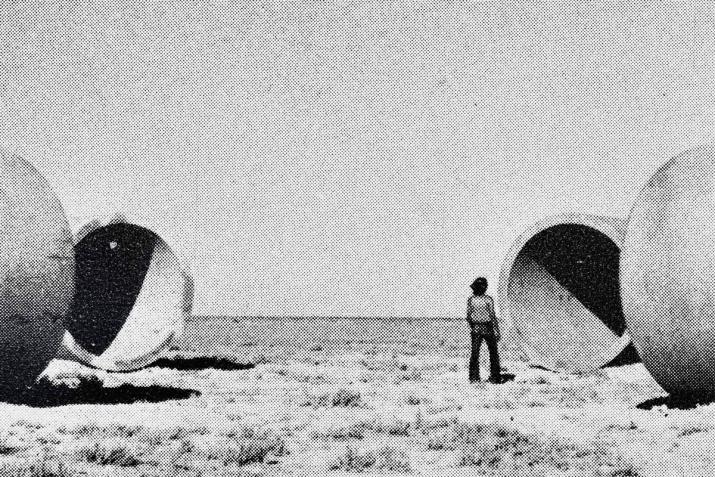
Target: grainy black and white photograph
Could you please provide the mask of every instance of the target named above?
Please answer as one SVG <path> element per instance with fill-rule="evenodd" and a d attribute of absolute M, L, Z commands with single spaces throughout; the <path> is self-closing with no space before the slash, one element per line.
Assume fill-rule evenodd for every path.
<path fill-rule="evenodd" d="M 375 476 L 702 477 L 715 475 L 715 4 L 707 2 L 287 1 L 53 1 L 6 1 L 0 4 L 0 477 L 202 477 Z"/>

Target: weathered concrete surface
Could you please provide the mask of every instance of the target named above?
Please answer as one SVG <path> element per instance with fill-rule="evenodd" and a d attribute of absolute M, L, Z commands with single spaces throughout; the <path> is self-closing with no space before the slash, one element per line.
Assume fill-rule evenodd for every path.
<path fill-rule="evenodd" d="M 658 383 L 668 392 L 695 398 L 715 395 L 715 148 L 705 147 L 690 150 L 672 159 L 657 171 L 641 191 L 631 212 L 624 243 L 621 266 L 622 297 L 626 321 L 636 347 L 646 367 Z"/>
<path fill-rule="evenodd" d="M 618 281 L 619 254 L 624 232 L 624 222 L 613 218 L 585 215 L 558 215 L 542 220 L 523 233 L 515 242 L 506 256 L 501 270 L 498 294 L 499 312 L 503 321 L 517 332 L 523 349 L 532 362 L 547 368 L 576 372 L 587 372 L 600 368 L 615 358 L 630 342 L 621 310 Z"/>
<path fill-rule="evenodd" d="M 77 259 L 77 290 L 71 311 L 66 321 L 67 330 L 63 342 L 66 349 L 79 360 L 94 367 L 116 371 L 127 371 L 141 368 L 156 360 L 182 332 L 185 319 L 191 311 L 193 299 L 193 281 L 188 270 L 164 240 L 148 229 L 130 222 L 119 215 L 107 221 L 94 221 L 81 228 L 75 236 Z"/>
<path fill-rule="evenodd" d="M 40 173 L 22 158 L 0 151 L 0 393 L 12 393 L 35 380 L 55 355 L 61 342 L 63 332 L 62 319 L 67 312 L 74 292 L 74 257 L 71 232 L 61 204 L 49 185 Z"/>

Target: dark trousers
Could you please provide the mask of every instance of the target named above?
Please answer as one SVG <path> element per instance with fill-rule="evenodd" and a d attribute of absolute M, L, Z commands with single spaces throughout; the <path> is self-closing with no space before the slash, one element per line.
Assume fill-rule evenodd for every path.
<path fill-rule="evenodd" d="M 472 344 L 470 361 L 469 366 L 469 378 L 470 382 L 476 381 L 480 381 L 479 356 L 482 339 L 486 342 L 489 351 L 490 369 L 490 380 L 495 381 L 499 380 L 501 371 L 497 345 L 497 341 L 490 323 L 487 330 L 485 325 L 480 325 L 473 328 L 471 334 Z"/>

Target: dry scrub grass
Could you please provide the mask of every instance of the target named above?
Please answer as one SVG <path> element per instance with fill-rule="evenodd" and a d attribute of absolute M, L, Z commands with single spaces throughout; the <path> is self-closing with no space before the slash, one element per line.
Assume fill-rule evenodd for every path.
<path fill-rule="evenodd" d="M 131 449 L 124 443 L 120 441 L 106 441 L 87 445 L 79 449 L 77 452 L 78 457 L 83 461 L 103 466 L 135 467 L 143 463 L 139 459 L 135 451 Z"/>
<path fill-rule="evenodd" d="M 127 426 L 122 424 L 102 425 L 95 423 L 88 423 L 75 426 L 71 428 L 62 426 L 58 430 L 60 433 L 87 437 L 100 436 L 105 437 L 109 436 L 123 438 L 130 438 L 135 436 L 145 429 L 141 426 Z"/>
<path fill-rule="evenodd" d="M 340 470 L 350 472 L 364 472 L 374 470 L 396 472 L 394 471 L 406 472 L 410 470 L 409 459 L 404 451 L 390 447 L 384 447 L 380 449 L 372 451 L 360 451 L 348 446 L 343 453 L 330 465 L 330 470 Z"/>
<path fill-rule="evenodd" d="M 199 426 L 192 428 L 187 428 L 179 426 L 171 426 L 173 427 L 148 429 L 143 428 L 139 434 L 138 432 L 138 439 L 150 445 L 157 445 L 173 441 L 182 440 L 192 435 L 201 436 L 209 434 L 209 429 L 205 426 Z"/>
<path fill-rule="evenodd" d="M 340 389 L 336 392 L 317 395 L 310 395 L 303 401 L 302 406 L 323 407 L 364 407 L 365 405 L 359 392 L 346 389 Z"/>
<path fill-rule="evenodd" d="M 281 437 L 273 437 L 271 438 L 246 438 L 238 440 L 234 440 L 230 439 L 219 442 L 210 448 L 206 454 L 209 459 L 215 459 L 220 460 L 226 466 L 233 464 L 240 466 L 255 463 L 263 463 L 269 456 L 280 457 L 287 454 L 285 443 Z"/>
<path fill-rule="evenodd" d="M 0 405 L 0 476 L 132 476 L 323 475 L 364 474 L 566 476 L 651 476 L 684 475 L 682 463 L 688 462 L 685 475 L 709 475 L 715 472 L 710 443 L 715 439 L 715 404 L 680 410 L 659 406 L 647 411 L 636 406 L 663 394 L 639 364 L 582 376 L 563 375 L 531 368 L 514 354 L 506 335 L 502 343 L 504 365 L 516 379 L 500 386 L 467 383 L 468 339 L 463 323 L 417 321 L 393 324 L 321 322 L 189 322 L 184 341 L 158 366 L 131 373 L 101 373 L 67 362 L 55 363 L 34 390 L 34 401 Z M 147 388 L 162 391 L 165 397 L 154 401 L 145 399 Z M 112 395 L 109 403 L 92 399 L 93 393 Z M 54 405 L 39 406 L 38 396 Z M 166 389 L 184 389 L 187 393 L 170 393 Z M 129 397 L 115 394 L 130 389 Z"/>
<path fill-rule="evenodd" d="M 359 440 L 364 438 L 365 434 L 369 427 L 366 423 L 361 422 L 345 426 L 331 426 L 327 429 L 323 430 L 315 430 L 311 431 L 311 438 L 315 439 L 332 440 L 341 441 L 354 439 L 355 440 Z"/>
<path fill-rule="evenodd" d="M 66 465 L 61 462 L 53 462 L 46 460 L 36 460 L 38 461 L 27 463 L 18 463 L 10 464 L 6 463 L 0 466 L 0 476 L 5 477 L 71 477 L 72 473 L 68 469 Z"/>

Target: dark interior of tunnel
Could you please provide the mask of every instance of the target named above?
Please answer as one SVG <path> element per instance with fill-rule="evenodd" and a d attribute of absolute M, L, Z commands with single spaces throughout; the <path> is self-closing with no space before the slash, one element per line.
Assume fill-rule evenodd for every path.
<path fill-rule="evenodd" d="M 622 336 L 626 328 L 619 291 L 619 265 L 620 249 L 609 237 L 591 227 L 578 224 L 560 224 L 551 227 L 537 234 L 528 241 L 521 252 L 542 266 L 560 284 L 569 291 L 589 310 L 594 314 L 612 331 L 618 336 Z"/>
<path fill-rule="evenodd" d="M 632 343 L 630 343 L 612 360 L 603 367 L 614 367 L 625 366 L 637 363 L 639 363 L 641 360 L 638 353 L 636 349 Z"/>
<path fill-rule="evenodd" d="M 108 348 L 124 324 L 141 290 L 143 282 L 150 265 L 153 253 L 158 237 L 148 229 L 132 224 L 112 224 L 91 232 L 75 246 L 76 264 L 76 290 L 71 309 L 67 316 L 65 326 L 78 344 L 91 353 L 100 354 Z"/>

